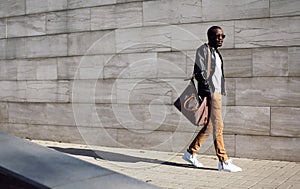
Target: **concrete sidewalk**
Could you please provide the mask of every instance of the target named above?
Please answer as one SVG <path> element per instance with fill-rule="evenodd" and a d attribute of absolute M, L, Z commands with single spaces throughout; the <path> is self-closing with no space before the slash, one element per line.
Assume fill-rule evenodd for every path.
<path fill-rule="evenodd" d="M 182 153 L 173 153 L 153 151 L 119 148 L 114 148 L 73 144 L 34 140 L 33 142 L 61 151 L 81 159 L 121 173 L 155 185 L 164 188 L 226 188 L 230 189 L 251 188 L 263 188 L 296 189 L 300 188 L 300 162 L 295 162 L 259 160 L 240 158 L 233 158 L 234 163 L 242 168 L 243 172 L 236 173 L 217 172 L 217 160 L 215 156 L 206 156 L 199 155 L 198 160 L 204 164 L 205 168 L 195 168 L 189 165 L 181 158 Z"/>

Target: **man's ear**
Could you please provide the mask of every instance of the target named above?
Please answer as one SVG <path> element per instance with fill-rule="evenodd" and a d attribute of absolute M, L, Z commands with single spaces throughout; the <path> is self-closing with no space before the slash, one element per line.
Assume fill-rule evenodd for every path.
<path fill-rule="evenodd" d="M 208 40 L 208 44 L 212 45 L 214 43 L 212 38 L 210 37 Z"/>

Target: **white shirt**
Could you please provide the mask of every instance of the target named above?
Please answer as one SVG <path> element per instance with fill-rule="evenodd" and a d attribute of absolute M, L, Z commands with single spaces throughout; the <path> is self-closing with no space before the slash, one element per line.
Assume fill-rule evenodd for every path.
<path fill-rule="evenodd" d="M 220 57 L 218 53 L 215 50 L 214 53 L 216 65 L 214 73 L 212 76 L 212 82 L 214 86 L 215 90 L 214 92 L 218 92 L 221 93 L 222 72 L 221 67 L 222 62 Z"/>

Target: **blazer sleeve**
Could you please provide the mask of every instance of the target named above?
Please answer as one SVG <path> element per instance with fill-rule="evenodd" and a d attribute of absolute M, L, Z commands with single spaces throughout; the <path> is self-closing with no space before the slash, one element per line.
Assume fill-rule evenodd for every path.
<path fill-rule="evenodd" d="M 194 72 L 195 78 L 198 82 L 198 87 L 199 93 L 205 93 L 205 96 L 210 96 L 210 89 L 208 81 L 206 80 L 207 72 L 207 60 L 208 52 L 207 54 L 208 49 L 207 46 L 203 45 L 204 46 L 199 47 L 196 52 L 196 55 L 194 67 Z"/>

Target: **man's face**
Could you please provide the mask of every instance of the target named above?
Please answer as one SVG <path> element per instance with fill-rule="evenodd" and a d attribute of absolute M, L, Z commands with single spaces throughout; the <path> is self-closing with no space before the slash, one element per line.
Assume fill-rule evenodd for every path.
<path fill-rule="evenodd" d="M 223 38 L 224 40 L 225 36 L 222 29 L 215 29 L 214 32 L 214 34 L 211 38 L 212 42 L 211 40 L 212 43 L 210 43 L 214 46 L 213 47 L 219 48 L 217 47 L 221 47 L 223 43 Z"/>

